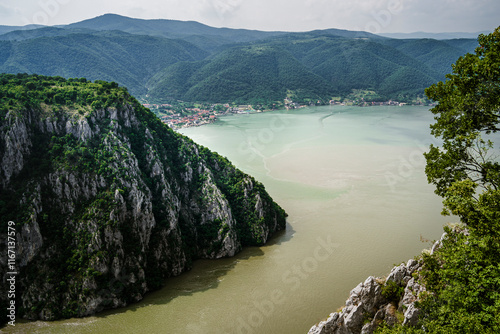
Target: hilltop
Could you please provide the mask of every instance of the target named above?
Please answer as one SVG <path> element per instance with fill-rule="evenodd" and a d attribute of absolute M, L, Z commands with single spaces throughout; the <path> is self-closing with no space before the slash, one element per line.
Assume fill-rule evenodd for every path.
<path fill-rule="evenodd" d="M 210 27 L 197 22 L 168 20 L 143 20 L 109 14 L 61 27 L 44 27 L 28 30 L 3 29 L 6 33 L 0 36 L 0 73 L 34 73 L 69 78 L 84 77 L 90 80 L 114 81 L 127 87 L 135 95 L 149 101 L 174 101 L 179 99 L 192 102 L 243 103 L 270 103 L 293 97 L 297 102 L 320 101 L 325 104 L 333 97 L 346 97 L 355 90 L 368 90 L 379 100 L 395 99 L 408 102 L 423 94 L 424 88 L 437 81 L 444 79 L 444 75 L 450 71 L 452 62 L 467 52 L 472 52 L 477 45 L 476 39 L 392 39 L 364 32 L 330 29 L 299 33 L 261 31 Z"/>

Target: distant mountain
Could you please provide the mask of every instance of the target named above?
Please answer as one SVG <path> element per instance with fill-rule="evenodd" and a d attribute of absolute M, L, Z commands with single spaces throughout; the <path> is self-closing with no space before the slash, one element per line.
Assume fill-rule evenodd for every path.
<path fill-rule="evenodd" d="M 13 31 L 0 35 L 0 40 L 9 41 L 18 41 L 36 38 L 41 37 L 46 37 L 65 36 L 77 33 L 92 33 L 96 31 L 88 29 L 66 29 L 54 27 L 42 27 L 40 28 L 31 29 L 23 30 L 17 30 Z"/>
<path fill-rule="evenodd" d="M 315 38 L 301 38 L 296 35 L 273 39 L 268 42 L 256 43 L 251 46 L 237 47 L 224 51 L 211 59 L 196 63 L 189 62 L 177 63 L 160 72 L 148 82 L 149 96 L 157 98 L 168 96 L 176 99 L 213 102 L 241 100 L 241 101 L 278 100 L 289 94 L 300 99 L 315 99 L 348 94 L 354 89 L 366 89 L 376 91 L 386 98 L 402 94 L 412 95 L 421 94 L 424 88 L 445 77 L 422 62 L 394 48 L 370 40 L 338 38 L 327 36 Z"/>
<path fill-rule="evenodd" d="M 476 40 L 472 39 L 434 40 L 436 39 L 409 39 L 405 40 L 393 39 L 388 40 L 384 40 L 383 43 L 394 48 L 399 51 L 426 65 L 439 74 L 439 80 L 444 79 L 444 76 L 451 71 L 451 65 L 461 56 L 468 52 L 472 52 L 478 45 Z"/>
<path fill-rule="evenodd" d="M 296 37 L 292 39 L 280 38 L 274 39 L 275 43 L 288 50 L 314 73 L 322 77 L 330 83 L 336 94 L 347 94 L 353 89 L 367 89 L 374 90 L 387 97 L 397 94 L 417 94 L 429 85 L 441 78 L 438 72 L 434 71 L 425 64 L 401 52 L 390 46 L 384 44 L 384 40 L 357 38 L 338 38 L 327 36 L 312 38 L 306 35 L 305 38 Z"/>
<path fill-rule="evenodd" d="M 0 41 L 0 72 L 11 73 L 33 73 L 70 78 L 84 77 L 90 80 L 102 80 L 115 81 L 127 87 L 133 94 L 140 95 L 145 93 L 145 84 L 149 78 L 162 69 L 179 61 L 197 61 L 205 58 L 209 54 L 190 43 L 180 40 L 174 40 L 158 37 L 133 35 L 122 32 L 98 32 L 93 34 L 74 33 L 66 35 L 36 38 L 19 41 Z"/>
<path fill-rule="evenodd" d="M 117 30 L 127 32 L 133 34 L 159 36 L 170 38 L 183 38 L 194 35 L 203 36 L 214 36 L 224 39 L 226 43 L 247 42 L 262 39 L 273 36 L 284 34 L 284 32 L 267 32 L 254 30 L 221 28 L 214 28 L 195 21 L 184 21 L 161 19 L 148 20 L 131 18 L 113 14 L 106 14 L 101 16 L 65 26 L 65 28 L 81 28 L 97 30 Z"/>
<path fill-rule="evenodd" d="M 457 58 L 468 52 L 472 52 L 477 45 L 477 39 L 393 39 L 365 32 L 331 29 L 294 33 L 222 28 L 215 28 L 197 22 L 168 20 L 142 20 L 111 14 L 101 16 L 65 26 L 40 28 L 8 32 L 0 36 L 0 72 L 13 73 L 23 72 L 66 77 L 84 77 L 88 79 L 114 81 L 129 88 L 133 94 L 163 99 L 179 99 L 193 101 L 228 102 L 277 101 L 289 96 L 302 100 L 348 95 L 353 89 L 374 90 L 381 99 L 421 95 L 425 87 L 444 78 Z"/>
<path fill-rule="evenodd" d="M 324 30 L 315 30 L 307 32 L 292 32 L 285 34 L 276 36 L 276 39 L 303 39 L 307 37 L 310 38 L 315 38 L 324 36 L 335 37 L 340 37 L 352 39 L 364 39 L 383 40 L 387 38 L 378 35 L 363 31 L 352 31 L 340 29 L 326 29 Z"/>
<path fill-rule="evenodd" d="M 24 30 L 30 30 L 45 27 L 41 25 L 30 24 L 32 25 L 20 26 L 12 26 L 0 25 L 0 34 L 3 34 L 8 33 L 13 31 Z"/>
<path fill-rule="evenodd" d="M 482 32 L 472 33 L 461 32 L 439 33 L 416 32 L 412 33 L 383 33 L 377 34 L 384 37 L 400 39 L 417 39 L 428 38 L 440 40 L 455 39 L 461 39 L 465 38 L 470 39 L 477 39 L 479 34 L 488 34 L 493 31 L 480 31 Z"/>
<path fill-rule="evenodd" d="M 254 45 L 232 48 L 219 54 L 211 60 L 195 63 L 184 62 L 173 65 L 167 68 L 148 83 L 150 88 L 149 94 L 153 97 L 169 96 L 174 98 L 193 101 L 224 102 L 236 101 L 241 102 L 258 102 L 282 100 L 287 94 L 298 95 L 302 98 L 317 99 L 321 96 L 329 96 L 333 91 L 332 87 L 328 82 L 312 72 L 303 64 L 284 49 L 270 45 Z"/>
<path fill-rule="evenodd" d="M 106 14 L 101 16 L 64 26 L 67 29 L 90 29 L 102 31 L 111 30 L 118 30 L 134 34 L 156 36 L 178 39 L 183 39 L 192 43 L 206 50 L 215 51 L 224 45 L 244 43 L 259 41 L 273 37 L 294 34 L 289 32 L 279 31 L 270 32 L 264 31 L 242 29 L 220 28 L 211 27 L 195 21 L 185 21 L 162 19 L 154 19 L 150 20 L 130 18 L 114 14 Z M 366 38 L 383 39 L 383 37 L 370 33 L 362 31 L 351 31 L 339 29 L 315 30 L 307 33 L 313 35 L 329 35 L 350 38 Z"/>

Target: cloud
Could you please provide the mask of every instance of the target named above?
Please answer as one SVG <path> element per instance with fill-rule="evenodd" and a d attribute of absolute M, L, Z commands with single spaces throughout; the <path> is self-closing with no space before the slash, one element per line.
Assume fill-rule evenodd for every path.
<path fill-rule="evenodd" d="M 203 16 L 207 16 L 212 18 L 217 19 L 222 22 L 229 20 L 232 17 L 242 15 L 236 12 L 242 7 L 243 0 L 211 0 L 209 1 L 203 1 L 203 5 L 200 12 Z"/>
<path fill-rule="evenodd" d="M 28 9 L 36 6 L 36 2 L 29 0 L 25 2 L 21 2 L 13 0 L 4 0 L 0 6 L 0 25 L 20 25 L 20 22 L 24 22 L 26 19 L 26 13 Z"/>
<path fill-rule="evenodd" d="M 311 0 L 132 0 L 2 0 L 0 19 L 0 24 L 10 24 L 23 25 L 28 23 L 65 24 L 82 20 L 109 13 L 147 19 L 158 18 L 199 21 L 212 26 L 266 30 L 279 30 L 300 31 L 331 28 L 354 30 L 366 30 L 374 32 L 405 32 L 424 31 L 435 32 L 492 30 L 499 24 L 500 10 L 500 1 L 494 0 Z"/>
<path fill-rule="evenodd" d="M 348 1 L 332 0 L 251 0 L 207 0 L 205 6 L 212 5 L 200 15 L 200 19 L 212 25 L 238 27 L 266 30 L 290 30 L 299 31 L 332 28 L 337 28 L 353 30 L 365 30 L 373 32 L 453 31 L 468 31 L 473 32 L 486 29 L 493 29 L 498 23 L 493 14 L 500 17 L 500 2 L 496 0 L 355 0 Z M 217 8 L 220 10 L 215 15 L 213 10 Z M 231 6 L 231 1 L 236 5 Z"/>
<path fill-rule="evenodd" d="M 498 23 L 498 18 L 500 15 L 500 2 L 493 0 L 422 0 L 418 1 L 414 0 L 407 0 L 403 2 L 404 8 L 400 15 L 394 17 L 393 25 L 386 30 L 393 32 L 402 31 L 455 32 L 476 32 L 481 30 L 494 29 Z M 493 13 L 495 17 L 488 15 L 489 13 Z"/>
<path fill-rule="evenodd" d="M 5 21 L 3 20 L 8 20 L 14 16 L 16 15 L 15 10 L 4 5 L 0 4 L 0 20 Z"/>

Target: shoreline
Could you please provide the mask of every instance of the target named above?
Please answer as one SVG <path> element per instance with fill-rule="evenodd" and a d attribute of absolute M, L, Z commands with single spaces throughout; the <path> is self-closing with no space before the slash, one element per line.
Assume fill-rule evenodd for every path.
<path fill-rule="evenodd" d="M 263 113 L 285 111 L 296 110 L 306 108 L 313 108 L 333 106 L 354 107 L 364 108 L 367 107 L 379 107 L 383 106 L 390 107 L 431 107 L 436 104 L 410 104 L 395 102 L 395 100 L 393 104 L 389 104 L 390 102 L 380 102 L 380 104 L 368 104 L 362 105 L 339 103 L 340 104 L 318 105 L 307 106 L 303 105 L 298 107 L 292 108 L 285 108 L 262 110 L 251 110 L 243 112 L 228 112 L 221 114 L 216 114 L 214 118 L 213 118 L 208 121 L 199 121 L 196 123 L 192 123 L 184 124 L 180 126 L 176 126 L 175 124 L 168 123 L 162 120 L 163 123 L 168 125 L 171 129 L 177 132 L 178 130 L 187 128 L 198 127 L 206 125 L 215 123 L 220 116 L 233 116 L 255 114 L 259 114 Z"/>

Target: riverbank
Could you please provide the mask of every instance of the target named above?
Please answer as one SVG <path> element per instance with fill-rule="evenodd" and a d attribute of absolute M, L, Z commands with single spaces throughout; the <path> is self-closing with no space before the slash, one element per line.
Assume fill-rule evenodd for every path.
<path fill-rule="evenodd" d="M 287 98 L 282 103 L 274 104 L 272 109 L 262 109 L 260 105 L 256 106 L 250 105 L 218 104 L 209 104 L 209 105 L 189 103 L 190 107 L 181 107 L 170 104 L 155 104 L 143 103 L 143 105 L 155 113 L 163 122 L 173 129 L 177 130 L 184 128 L 196 127 L 213 123 L 221 116 L 270 112 L 327 106 L 354 106 L 361 107 L 384 106 L 396 106 L 400 107 L 407 106 L 430 106 L 433 104 L 428 104 L 418 100 L 409 103 L 392 100 L 384 101 L 366 101 L 362 98 L 338 100 L 332 100 L 324 102 L 319 100 L 316 103 L 302 104 Z"/>

